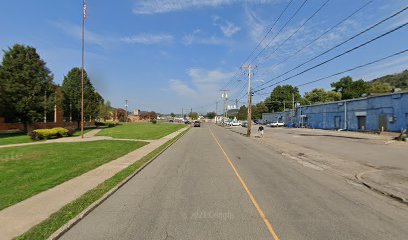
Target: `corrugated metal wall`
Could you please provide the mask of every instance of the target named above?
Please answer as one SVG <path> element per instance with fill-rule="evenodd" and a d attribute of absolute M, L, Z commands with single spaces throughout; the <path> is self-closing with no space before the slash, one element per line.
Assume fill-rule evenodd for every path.
<path fill-rule="evenodd" d="M 330 103 L 298 107 L 296 111 L 296 118 L 292 121 L 298 126 L 303 126 L 311 128 L 326 129 L 344 129 L 356 131 L 360 130 L 381 131 L 381 130 L 399 132 L 403 129 L 408 128 L 408 92 L 377 96 L 372 96 L 364 98 Z M 263 120 L 276 121 L 278 120 L 287 123 L 292 123 L 291 112 L 282 112 L 280 113 L 267 113 L 263 114 Z"/>

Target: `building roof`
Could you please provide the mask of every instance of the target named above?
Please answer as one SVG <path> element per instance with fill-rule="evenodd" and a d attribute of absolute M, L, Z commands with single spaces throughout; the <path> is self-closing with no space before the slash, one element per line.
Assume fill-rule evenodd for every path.
<path fill-rule="evenodd" d="M 402 92 L 385 93 L 381 94 L 369 95 L 365 97 L 363 97 L 351 99 L 336 101 L 322 103 L 318 103 L 314 104 L 299 106 L 302 107 L 308 107 L 312 106 L 325 105 L 339 103 L 348 102 L 365 100 L 371 98 L 381 97 L 393 95 L 402 94 L 408 94 L 408 91 L 400 91 Z"/>

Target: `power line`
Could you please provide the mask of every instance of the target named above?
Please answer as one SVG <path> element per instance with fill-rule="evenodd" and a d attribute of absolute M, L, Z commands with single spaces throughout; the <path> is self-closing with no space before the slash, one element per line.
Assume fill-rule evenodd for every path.
<path fill-rule="evenodd" d="M 290 77 L 284 79 L 273 84 L 262 88 L 255 91 L 256 92 L 260 91 L 283 82 L 300 75 L 311 70 L 327 63 L 346 54 L 358 49 L 366 45 L 383 37 L 408 25 L 408 22 L 405 23 L 397 27 L 370 40 L 366 42 L 348 50 L 329 59 L 316 65 L 305 70 L 301 72 Z"/>
<path fill-rule="evenodd" d="M 280 35 L 280 34 L 283 30 L 293 19 L 299 12 L 304 6 L 308 1 L 309 0 L 304 0 L 303 2 L 292 15 L 289 19 L 280 29 L 277 33 L 267 44 L 250 62 L 252 63 L 254 61 L 260 56 L 260 54 L 266 50 L 274 40 L 276 37 Z M 287 9 L 288 8 L 292 1 L 289 2 L 289 3 L 282 12 L 278 18 L 275 22 L 270 30 L 261 41 L 256 48 L 258 48 L 260 44 L 264 41 L 266 37 L 272 30 L 276 23 Z M 250 57 L 248 57 L 244 62 L 244 63 L 250 59 Z M 252 51 L 250 55 L 252 55 L 255 50 L 253 51 Z M 329 0 L 327 0 L 328 3 Z"/>
<path fill-rule="evenodd" d="M 324 77 L 311 81 L 301 84 L 300 84 L 295 87 L 299 87 L 311 84 L 329 78 L 346 73 L 347 72 L 351 71 L 368 66 L 385 60 L 402 54 L 408 52 L 408 49 L 406 49 L 393 54 L 392 54 L 382 58 L 372 61 L 368 63 L 364 64 L 348 69 L 334 74 Z"/>
<path fill-rule="evenodd" d="M 307 2 L 309 0 L 304 0 L 302 4 L 299 7 L 289 19 L 281 28 L 278 32 L 268 43 L 253 59 L 250 63 L 251 63 L 257 59 L 270 45 L 282 31 L 293 19 L 299 12 L 304 6 Z"/>
<path fill-rule="evenodd" d="M 309 18 L 305 21 L 303 22 L 299 28 L 297 28 L 295 32 L 294 32 L 287 38 L 282 42 L 279 45 L 273 52 L 268 55 L 264 61 L 264 62 L 268 59 L 276 52 L 280 49 L 281 45 L 282 46 L 290 39 L 301 29 L 319 12 L 327 5 L 330 0 L 326 0 Z M 262 63 L 258 63 L 259 66 Z"/>
<path fill-rule="evenodd" d="M 282 16 L 286 11 L 289 7 L 293 1 L 294 0 L 291 0 L 286 6 L 282 12 L 281 12 L 279 16 L 275 21 L 272 26 L 265 35 L 262 39 L 253 50 L 250 54 L 245 60 L 243 64 L 245 64 L 246 60 L 247 62 L 253 54 L 263 42 L 267 37 L 273 29 L 278 21 L 279 21 Z"/>
<path fill-rule="evenodd" d="M 295 56 L 302 51 L 307 48 L 312 44 L 328 33 L 342 24 L 359 12 L 362 10 L 374 1 L 375 0 L 371 0 L 369 1 L 342 20 L 321 34 L 316 38 L 291 55 L 290 55 L 282 61 L 275 65 L 274 66 L 272 69 L 272 70 L 276 68 L 278 66 L 289 60 L 291 58 Z"/>
<path fill-rule="evenodd" d="M 365 67 L 388 59 L 394 57 L 408 52 L 408 48 L 404 50 L 400 51 L 384 57 L 377 59 L 367 63 L 350 68 L 346 70 L 341 71 L 327 76 L 323 77 L 304 83 L 297 85 L 294 87 L 299 87 L 311 84 L 317 82 L 336 76 Z M 257 95 L 265 96 L 271 94 L 266 92 L 264 93 L 258 93 Z"/>
<path fill-rule="evenodd" d="M 273 29 L 274 28 L 276 24 L 280 19 L 289 7 L 293 1 L 294 0 L 290 0 L 290 1 L 281 12 L 280 14 L 273 24 L 269 29 L 262 39 L 256 46 L 249 55 L 243 62 L 241 65 L 241 66 L 247 62 L 256 51 L 258 48 L 267 37 Z M 227 88 L 232 81 L 237 77 L 239 73 L 236 73 L 231 80 L 226 83 L 223 88 Z"/>
<path fill-rule="evenodd" d="M 408 9 L 408 6 L 386 18 L 380 21 L 366 29 L 353 36 L 346 40 L 329 49 L 318 55 L 295 67 L 276 77 L 275 77 L 268 81 L 260 85 L 262 86 L 269 83 L 278 78 L 285 75 L 290 72 L 299 68 L 325 54 L 341 46 L 355 38 L 374 28 L 388 20 L 400 14 Z M 406 25 L 407 24 L 404 24 L 388 32 L 384 35 L 384 34 L 379 37 L 373 39 L 359 46 L 358 48 L 378 39 L 392 32 L 397 30 L 402 27 Z M 338 57 L 339 56 L 337 56 L 330 60 L 330 61 Z M 355 50 L 354 48 L 352 51 Z M 345 52 L 348 53 L 349 51 Z M 319 66 L 322 65 L 321 63 Z M 278 82 L 279 83 L 283 81 Z M 315 67 L 311 68 L 312 69 Z M 285 81 L 287 80 L 286 78 Z"/>

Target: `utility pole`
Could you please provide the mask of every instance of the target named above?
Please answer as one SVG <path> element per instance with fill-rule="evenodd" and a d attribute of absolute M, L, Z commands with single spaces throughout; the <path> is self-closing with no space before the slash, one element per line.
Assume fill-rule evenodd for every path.
<path fill-rule="evenodd" d="M 292 92 L 292 124 L 294 124 L 294 120 L 295 110 L 295 103 L 294 92 Z"/>
<path fill-rule="evenodd" d="M 228 118 L 228 111 L 227 107 L 228 95 L 228 91 L 230 90 L 224 89 L 220 91 L 224 92 L 223 93 L 222 96 L 224 103 L 224 110 L 223 119 L 224 117 L 223 121 L 224 123 L 224 119 L 227 118 Z"/>
<path fill-rule="evenodd" d="M 184 121 L 184 109 L 182 107 L 182 116 L 181 116 Z"/>
<path fill-rule="evenodd" d="M 256 68 L 256 66 L 246 65 L 248 66 L 242 66 L 242 68 L 247 69 L 248 69 L 248 113 L 247 120 L 248 124 L 247 129 L 247 137 L 250 137 L 251 133 L 252 123 L 252 117 L 251 119 L 252 111 L 252 96 L 251 81 L 251 77 L 252 75 L 251 70 Z"/>
<path fill-rule="evenodd" d="M 126 122 L 128 122 L 128 101 L 126 98 L 125 102 L 125 106 L 126 112 L 125 116 L 126 118 Z"/>
<path fill-rule="evenodd" d="M 84 136 L 84 37 L 85 39 L 84 33 L 86 13 L 86 8 L 87 8 L 85 0 L 83 0 L 83 6 L 82 25 L 82 60 L 81 79 L 81 137 L 83 140 Z"/>
<path fill-rule="evenodd" d="M 217 120 L 218 112 L 218 103 L 220 102 L 216 101 L 216 112 L 215 110 L 216 115 L 215 118 L 216 124 L 218 124 Z"/>

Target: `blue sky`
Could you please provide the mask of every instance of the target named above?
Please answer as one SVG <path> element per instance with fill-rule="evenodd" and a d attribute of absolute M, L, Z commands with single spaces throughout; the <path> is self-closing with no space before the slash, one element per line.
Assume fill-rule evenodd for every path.
<path fill-rule="evenodd" d="M 86 68 L 97 90 L 116 107 L 123 107 L 125 98 L 129 100 L 130 107 L 167 113 L 173 112 L 180 113 L 182 108 L 193 108 L 193 111 L 204 112 L 215 110 L 215 101 L 221 101 L 221 89 L 227 82 L 231 99 L 239 98 L 242 104 L 246 99 L 241 90 L 244 86 L 246 77 L 239 68 L 261 40 L 290 0 L 122 0 L 118 1 L 98 0 L 88 0 L 86 27 Z M 265 48 L 258 58 L 246 62 L 256 65 L 254 89 L 265 82 L 339 43 L 408 5 L 408 0 L 375 0 L 351 18 L 284 63 L 276 65 L 292 54 L 367 2 L 369 0 L 331 0 L 291 38 L 287 40 L 326 0 L 308 0 L 295 17 L 283 28 L 285 24 L 304 0 L 294 0 L 256 52 Z M 81 35 L 82 1 L 66 0 L 1 0 L 0 29 L 0 48 L 4 50 L 16 43 L 34 46 L 55 76 L 54 82 L 61 84 L 64 76 L 73 67 L 81 65 Z M 408 47 L 408 26 L 397 31 L 353 52 L 286 82 L 295 85 L 309 81 L 401 51 Z M 408 21 L 408 10 L 322 57 L 287 75 L 289 76 L 360 44 Z M 367 80 L 386 74 L 398 72 L 408 68 L 408 54 L 403 54 L 380 63 L 348 73 L 351 77 Z M 330 88 L 330 83 L 340 78 L 334 78 L 299 88 L 302 93 L 316 87 Z M 263 100 L 264 96 L 254 95 L 254 102 Z"/>

